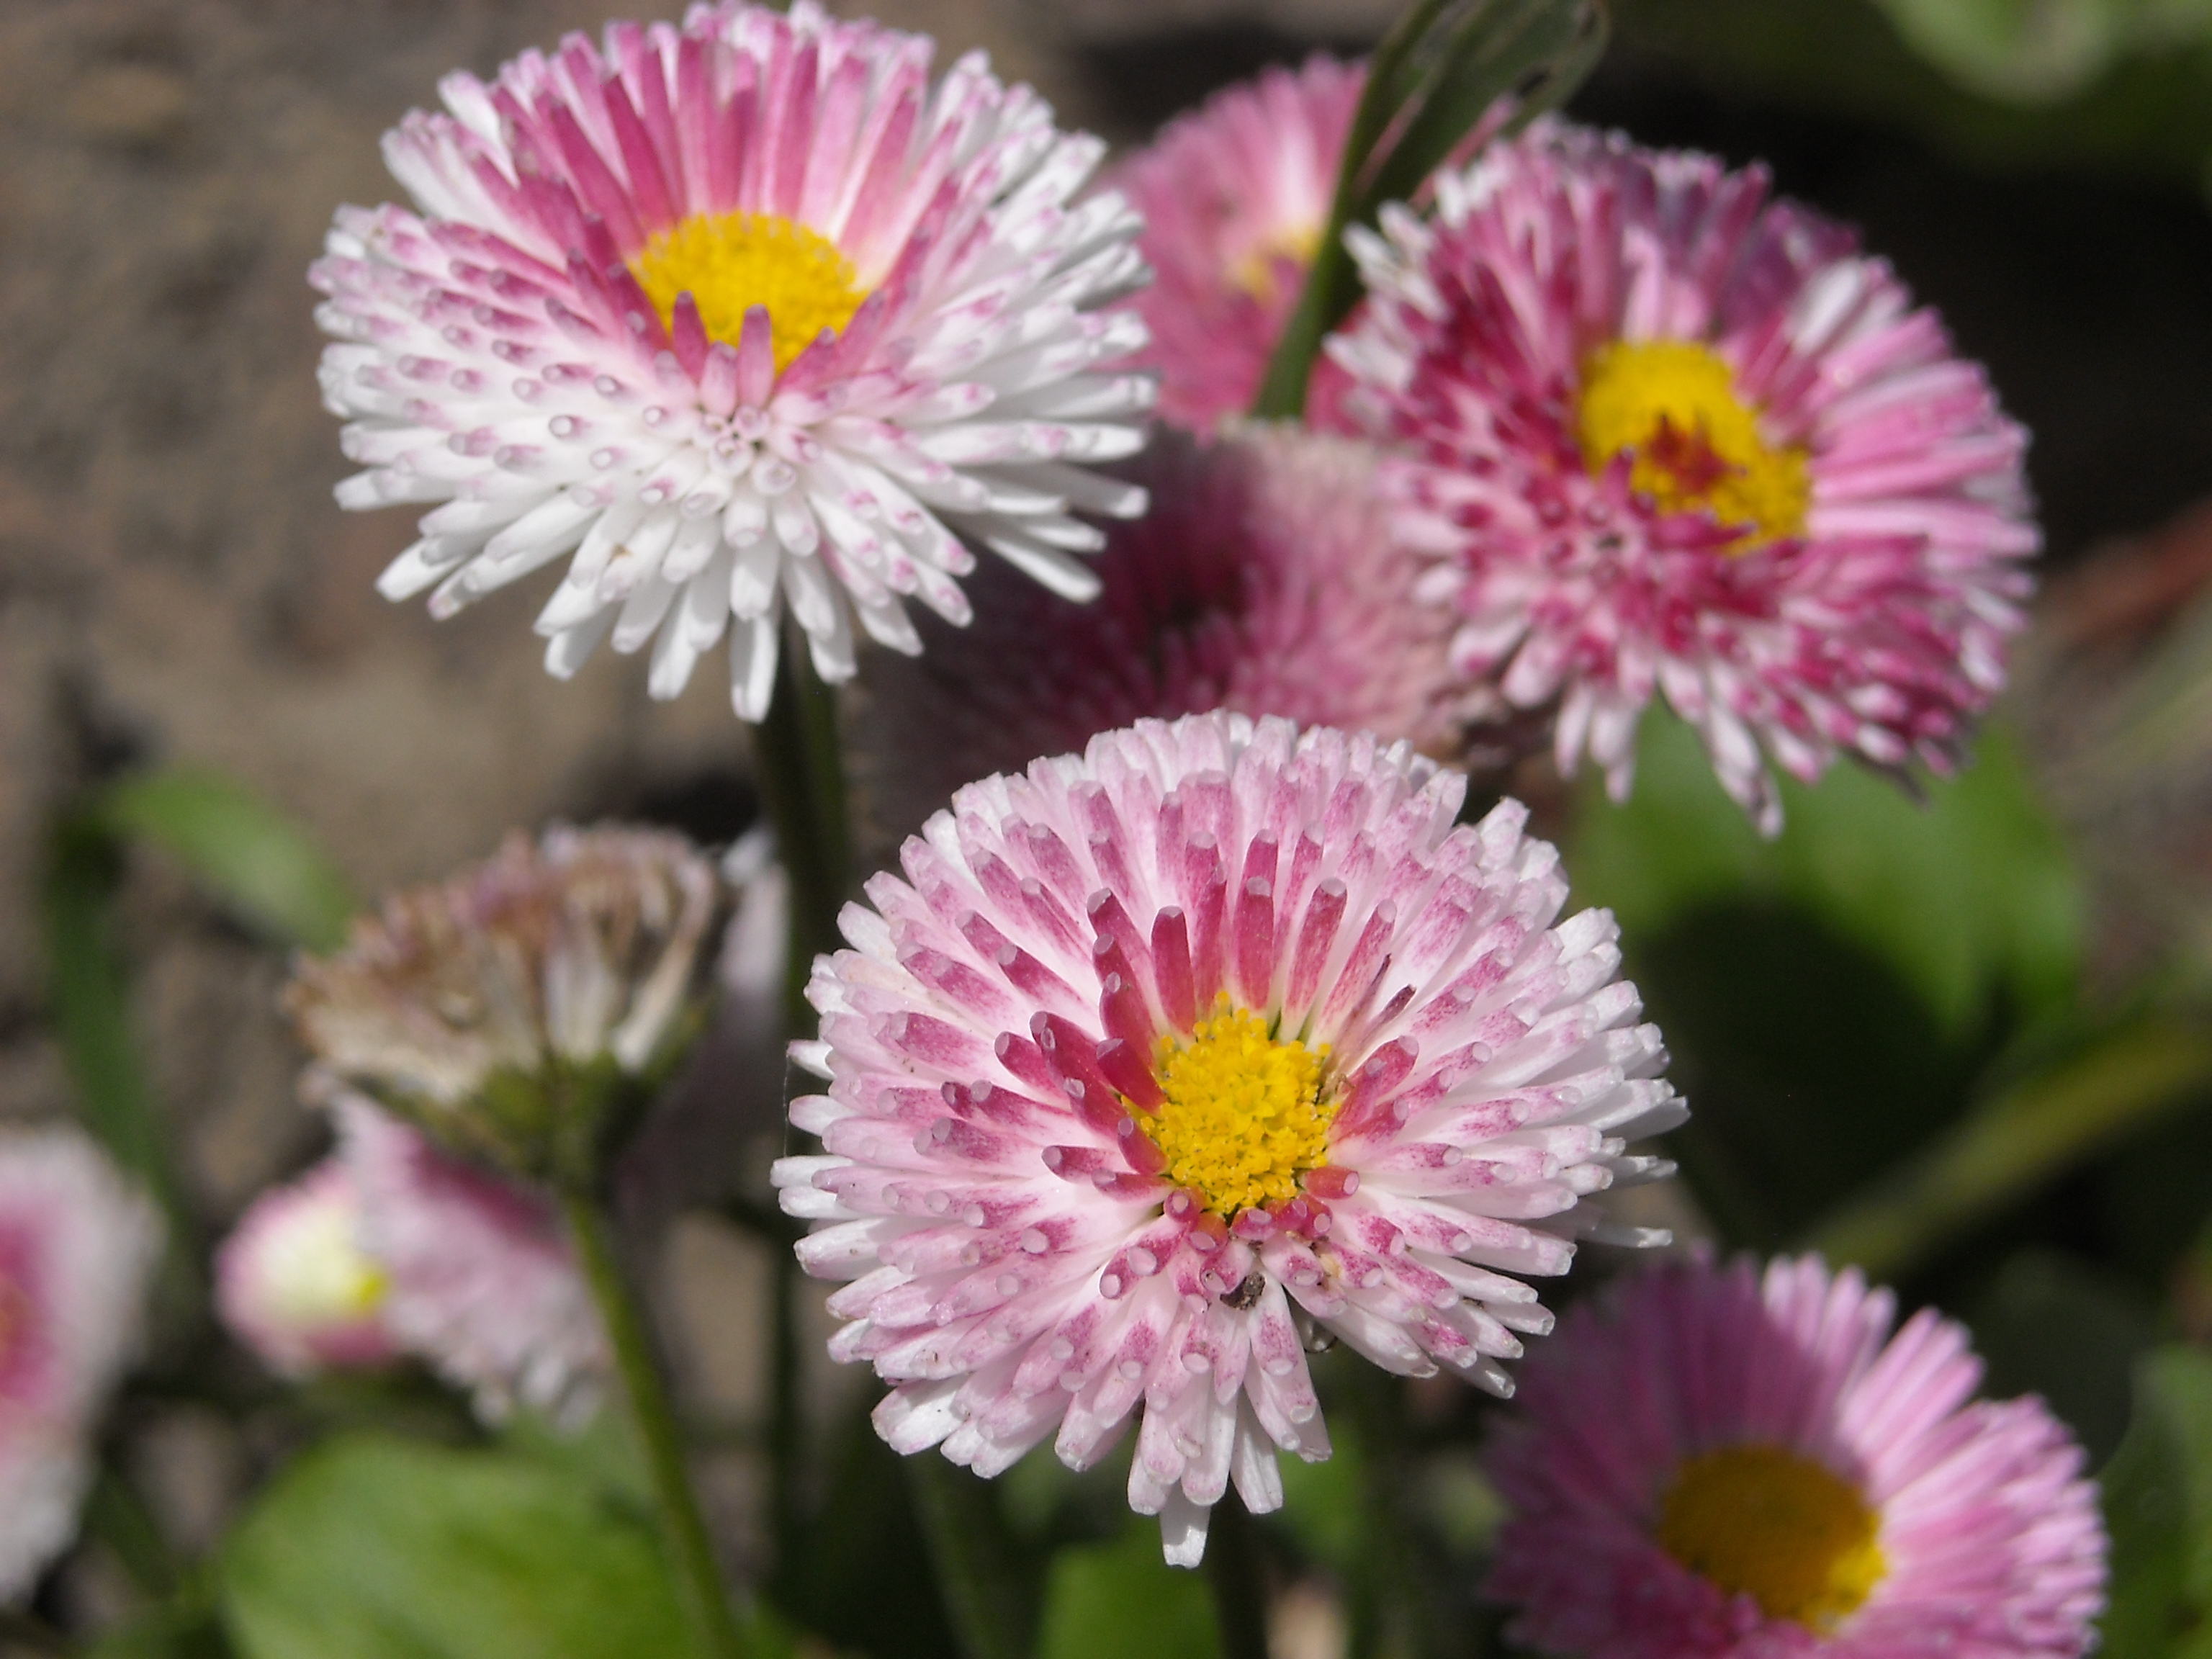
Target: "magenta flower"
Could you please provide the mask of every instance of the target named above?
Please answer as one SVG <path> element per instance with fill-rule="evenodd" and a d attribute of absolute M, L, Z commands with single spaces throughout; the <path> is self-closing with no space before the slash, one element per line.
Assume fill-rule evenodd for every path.
<path fill-rule="evenodd" d="M 871 667 L 863 762 L 882 817 L 902 828 L 917 824 L 961 783 L 1024 766 L 1034 756 L 1077 751 L 1100 731 L 1223 708 L 1442 747 L 1452 739 L 1449 609 L 1417 592 L 1427 562 L 1396 544 L 1375 487 L 1375 452 L 1365 444 L 1279 426 L 1241 424 L 1206 441 L 1165 430 L 1127 471 L 1152 496 L 1147 516 L 1112 530 L 1097 566 L 1103 594 L 1087 606 L 1058 599 L 1007 573 L 978 580 L 979 617 L 965 630 L 935 629 L 919 659 L 884 658 Z"/>
<path fill-rule="evenodd" d="M 1567 895 L 1553 848 L 1523 836 L 1516 803 L 1455 828 L 1465 780 L 1373 738 L 1217 713 L 1102 734 L 1086 750 L 963 788 L 903 850 L 904 878 L 878 874 L 842 921 L 852 949 L 817 961 L 810 988 L 823 1035 L 793 1052 L 830 1085 L 791 1109 L 826 1151 L 777 1165 L 785 1209 L 817 1224 L 799 1251 L 809 1272 L 851 1281 L 829 1304 L 848 1323 L 831 1347 L 895 1385 L 875 1416 L 885 1440 L 905 1454 L 940 1443 L 948 1458 L 992 1476 L 1048 1437 L 1070 1468 L 1095 1464 L 1143 1412 L 1128 1492 L 1133 1509 L 1160 1515 L 1168 1559 L 1188 1566 L 1201 1556 L 1209 1510 L 1231 1480 L 1255 1513 L 1280 1504 L 1277 1448 L 1318 1460 L 1329 1449 L 1304 1354 L 1323 1328 L 1393 1372 L 1427 1376 L 1443 1366 L 1502 1395 L 1522 1334 L 1551 1324 L 1522 1277 L 1565 1272 L 1577 1234 L 1602 1231 L 1586 1195 L 1668 1167 L 1625 1148 L 1682 1116 L 1602 911 L 1553 924 Z"/>
<path fill-rule="evenodd" d="M 74 1131 L 48 1130 L 0 1134 L 0 1603 L 20 1598 L 76 1535 L 78 1510 L 90 1484 L 99 1414 L 141 1338 L 146 1286 L 161 1247 L 161 1228 L 151 1204 L 122 1181 L 102 1152 Z"/>
<path fill-rule="evenodd" d="M 1139 246 L 1156 272 L 1156 283 L 1129 303 L 1149 325 L 1152 343 L 1139 360 L 1160 375 L 1158 410 L 1166 419 L 1200 432 L 1249 409 L 1273 350 L 1297 301 L 1326 228 L 1342 154 L 1366 70 L 1316 54 L 1297 71 L 1272 67 L 1251 82 L 1230 87 L 1167 125 L 1152 144 L 1115 167 L 1112 178 L 1146 221 Z"/>
<path fill-rule="evenodd" d="M 234 1335 L 279 1376 L 300 1379 L 328 1370 L 374 1368 L 391 1363 L 398 1349 L 387 1319 L 390 1277 L 362 1246 L 363 1217 L 361 1194 L 351 1173 L 341 1160 L 331 1159 L 295 1182 L 262 1194 L 217 1253 L 216 1295 L 218 1312 Z"/>
<path fill-rule="evenodd" d="M 1490 1471 L 1514 1512 L 1499 1538 L 1490 1592 L 1516 1607 L 1516 1640 L 1588 1659 L 2069 1659 L 2089 1648 L 2105 1576 L 2105 1538 L 2079 1447 L 2039 1401 L 1972 1401 L 1982 1371 L 1962 1328 L 1924 1310 L 1894 1332 L 1894 1297 L 1811 1258 L 1678 1264 L 1627 1279 L 1571 1312 L 1526 1370 L 1516 1412 L 1490 1451 Z"/>
<path fill-rule="evenodd" d="M 1972 723 L 2003 683 L 2002 648 L 2031 586 L 2022 562 L 2039 544 L 2021 471 L 2026 434 L 2002 415 L 1979 367 L 1953 356 L 1941 322 L 1840 227 L 1768 193 L 1765 176 L 1548 121 L 1437 182 L 1433 220 L 1395 210 L 1356 244 L 1371 295 L 1363 317 L 1329 349 L 1362 382 L 1352 405 L 1413 458 L 1394 477 L 1412 540 L 1462 562 L 1455 661 L 1507 710 L 1557 706 L 1556 752 L 1565 771 L 1586 750 L 1626 796 L 1641 713 L 1656 692 L 1701 732 L 1723 786 L 1771 833 L 1781 813 L 1766 759 L 1810 781 L 1840 752 L 1885 769 L 1952 769 Z"/>
<path fill-rule="evenodd" d="M 931 42 L 796 3 L 788 14 L 726 0 L 693 8 L 684 26 L 613 24 L 602 52 L 580 35 L 508 63 L 489 85 L 456 72 L 440 88 L 451 114 L 411 114 L 385 142 L 386 160 L 420 208 L 343 209 L 312 279 L 327 296 L 323 389 L 362 472 L 339 487 L 345 507 L 438 502 L 379 586 L 393 600 L 428 589 L 438 617 L 561 558 L 568 572 L 538 619 L 550 672 L 568 678 L 605 638 L 621 653 L 655 641 L 648 687 L 659 698 L 678 695 L 699 657 L 729 632 L 732 699 L 744 719 L 765 714 L 787 605 L 828 679 L 854 672 L 854 627 L 899 650 L 919 648 L 903 599 L 964 622 L 971 540 L 1073 597 L 1096 591 L 1080 559 L 1099 534 L 1069 509 L 1135 510 L 1127 491 L 1097 485 L 1082 464 L 1133 453 L 1153 389 L 1148 376 L 1099 370 L 1144 343 L 1137 316 L 1103 309 L 1143 280 L 1133 216 L 1110 191 L 1075 201 L 1103 146 L 1054 130 L 1048 108 L 1025 88 L 1002 88 L 977 54 L 930 82 Z"/>

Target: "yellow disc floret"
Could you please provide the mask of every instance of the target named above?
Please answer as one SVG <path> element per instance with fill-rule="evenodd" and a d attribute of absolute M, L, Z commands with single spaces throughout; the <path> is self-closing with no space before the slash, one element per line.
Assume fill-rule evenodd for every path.
<path fill-rule="evenodd" d="M 1200 1193 L 1209 1211 L 1227 1219 L 1246 1208 L 1287 1200 L 1297 1194 L 1302 1174 L 1327 1162 L 1327 1133 L 1337 1104 L 1320 1099 L 1328 1045 L 1310 1048 L 1295 1040 L 1273 1040 L 1263 1018 L 1232 1006 L 1225 994 L 1218 998 L 1212 1018 L 1199 1021 L 1188 1041 L 1162 1038 L 1156 1070 L 1166 1103 L 1139 1121 L 1167 1159 L 1169 1180 Z"/>
<path fill-rule="evenodd" d="M 653 236 L 632 263 L 633 274 L 666 323 L 679 294 L 690 292 L 709 337 L 736 345 L 748 308 L 765 307 L 772 325 L 774 357 L 780 371 L 826 328 L 842 331 L 866 296 L 852 264 L 834 243 L 806 227 L 773 214 L 695 214 Z"/>
<path fill-rule="evenodd" d="M 1747 527 L 1735 550 L 1802 533 L 1811 493 L 1808 457 L 1801 447 L 1770 446 L 1760 434 L 1756 411 L 1737 394 L 1729 367 L 1709 349 L 1685 340 L 1610 343 L 1583 362 L 1577 432 L 1587 465 L 1596 475 L 1624 452 L 1633 454 L 1632 483 L 1668 512 L 1705 508 L 1721 524 Z"/>
<path fill-rule="evenodd" d="M 1272 303 L 1278 293 L 1278 263 L 1287 260 L 1302 270 L 1311 266 L 1319 248 L 1324 227 L 1319 222 L 1286 224 L 1252 246 L 1231 263 L 1227 274 L 1229 284 L 1264 305 Z"/>
<path fill-rule="evenodd" d="M 1887 1570 L 1877 1540 L 1877 1517 L 1852 1485 L 1822 1465 L 1794 1452 L 1767 1445 L 1741 1445 L 1686 1459 L 1662 1499 L 1656 1540 L 1670 1556 L 1727 1592 L 1750 1594 L 1770 1617 L 1790 1620 L 1816 1632 L 1828 1631 L 1862 1604 Z"/>

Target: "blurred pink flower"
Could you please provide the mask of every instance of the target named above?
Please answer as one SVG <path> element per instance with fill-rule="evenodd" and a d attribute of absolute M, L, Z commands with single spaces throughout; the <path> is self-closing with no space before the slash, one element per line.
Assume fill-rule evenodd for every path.
<path fill-rule="evenodd" d="M 1395 544 L 1374 483 L 1375 453 L 1366 444 L 1279 426 L 1234 424 L 1208 441 L 1165 430 L 1127 471 L 1154 503 L 1145 519 L 1114 529 L 1097 566 L 1104 592 L 1090 605 L 1073 605 L 1007 575 L 978 580 L 979 617 L 966 630 L 933 629 L 923 657 L 872 664 L 859 758 L 881 817 L 903 832 L 939 807 L 957 786 L 1046 755 L 1079 751 L 1093 735 L 1149 717 L 1169 718 L 1222 708 L 1440 746 L 1453 735 L 1445 646 L 1454 617 L 1445 605 L 1416 597 L 1425 562 Z"/>
<path fill-rule="evenodd" d="M 1501 1395 L 1522 1333 L 1550 1327 L 1523 1276 L 1564 1273 L 1577 1233 L 1602 1232 L 1585 1195 L 1668 1168 L 1624 1146 L 1682 1117 L 1602 911 L 1553 925 L 1568 891 L 1552 847 L 1524 837 L 1516 803 L 1455 828 L 1466 783 L 1409 751 L 1332 730 L 1216 713 L 1102 734 L 1086 751 L 967 787 L 903 849 L 904 879 L 882 873 L 842 920 L 852 949 L 817 959 L 810 988 L 823 1035 L 793 1052 L 830 1086 L 792 1105 L 793 1126 L 822 1136 L 824 1155 L 784 1158 L 774 1172 L 787 1211 L 816 1223 L 799 1253 L 810 1273 L 853 1281 L 829 1301 L 846 1325 L 830 1350 L 892 1382 L 876 1425 L 902 1454 L 927 1449 L 992 1476 L 1047 1437 L 1076 1469 L 1103 1458 L 1143 1405 L 1129 1502 L 1160 1516 L 1168 1559 L 1188 1566 L 1201 1557 L 1210 1508 L 1232 1481 L 1255 1513 L 1280 1505 L 1278 1447 L 1317 1461 L 1329 1451 L 1304 1353 L 1317 1326 L 1394 1372 L 1427 1376 L 1443 1365 Z"/>
<path fill-rule="evenodd" d="M 21 1597 L 76 1534 L 77 1514 L 92 1476 L 92 1447 L 106 1400 L 142 1338 L 145 1291 L 161 1246 L 161 1227 L 149 1202 L 123 1182 L 102 1152 L 75 1131 L 47 1130 L 0 1133 L 0 1602 Z"/>
<path fill-rule="evenodd" d="M 1164 418 L 1199 432 L 1249 409 L 1278 339 L 1297 301 L 1329 216 L 1341 155 L 1364 82 L 1365 68 L 1316 54 L 1297 71 L 1273 66 L 1252 82 L 1228 88 L 1165 126 L 1153 143 L 1118 165 L 1110 176 L 1146 221 L 1139 246 L 1155 272 L 1155 283 L 1128 303 L 1146 320 L 1152 341 L 1139 361 L 1160 374 L 1158 410 Z"/>
<path fill-rule="evenodd" d="M 355 1181 L 343 1162 L 332 1158 L 296 1182 L 265 1193 L 252 1206 L 222 1248 L 216 1260 L 216 1303 L 223 1321 L 239 1339 L 278 1375 L 298 1379 L 326 1370 L 373 1368 L 391 1363 L 398 1351 L 386 1318 L 390 1278 L 362 1246 L 362 1205 Z"/>
<path fill-rule="evenodd" d="M 1512 1510 L 1498 1545 L 1489 1592 L 1518 1607 L 1514 1639 L 1545 1650 L 1606 1659 L 1882 1659 L 1944 1655 L 1961 1659 L 2070 1658 L 2090 1647 L 2105 1576 L 2105 1539 L 2079 1446 L 2039 1400 L 1969 1403 L 1982 1374 L 1962 1328 L 1923 1310 L 1893 1334 L 1894 1296 L 1811 1258 L 1680 1264 L 1626 1279 L 1573 1310 L 1524 1370 L 1520 1398 L 1489 1455 L 1490 1471 Z"/>
<path fill-rule="evenodd" d="M 1069 508 L 1133 514 L 1142 501 L 1083 469 L 1139 447 L 1152 381 L 1113 366 L 1145 340 L 1137 315 L 1103 309 L 1143 280 L 1135 217 L 1112 191 L 1075 201 L 1103 146 L 1054 129 L 1049 108 L 1025 87 L 1004 88 L 973 53 L 932 84 L 927 38 L 831 18 L 809 0 L 788 11 L 729 0 L 692 7 L 684 26 L 611 24 L 602 51 L 580 34 L 511 61 L 489 85 L 458 71 L 440 86 L 449 113 L 412 113 L 384 141 L 386 161 L 420 208 L 342 209 L 311 279 L 325 295 L 323 390 L 361 472 L 338 488 L 344 507 L 438 502 L 378 586 L 392 600 L 428 590 L 439 617 L 559 559 L 568 572 L 538 619 L 550 672 L 572 676 L 603 639 L 626 653 L 654 641 L 649 690 L 671 698 L 727 631 L 733 704 L 748 720 L 766 713 L 786 605 L 807 635 L 817 672 L 834 681 L 854 671 L 854 624 L 895 649 L 918 649 L 905 596 L 958 623 L 973 540 L 1070 596 L 1096 591 L 1080 559 L 1099 536 Z"/>
<path fill-rule="evenodd" d="M 1767 760 L 1809 781 L 1842 751 L 1883 769 L 1952 769 L 1973 722 L 2003 683 L 2002 649 L 2032 585 L 2022 562 L 2039 545 L 2021 469 L 2026 434 L 2002 415 L 1979 367 L 1953 356 L 1941 321 L 1841 227 L 1768 193 L 1766 175 L 1549 121 L 1437 179 L 1433 218 L 1395 208 L 1354 239 L 1370 300 L 1329 349 L 1362 383 L 1349 402 L 1374 433 L 1411 453 L 1390 475 L 1414 544 L 1460 560 L 1458 667 L 1494 693 L 1500 712 L 1556 705 L 1555 749 L 1563 771 L 1588 751 L 1620 798 L 1631 788 L 1637 725 L 1655 691 L 1701 731 L 1723 784 L 1771 834 L 1781 813 Z"/>

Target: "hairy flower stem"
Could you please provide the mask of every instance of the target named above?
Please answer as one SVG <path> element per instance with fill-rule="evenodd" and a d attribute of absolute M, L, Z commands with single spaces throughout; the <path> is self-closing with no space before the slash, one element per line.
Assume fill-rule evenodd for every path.
<path fill-rule="evenodd" d="M 1224 1659 L 1268 1659 L 1266 1566 L 1259 1549 L 1256 1528 L 1238 1494 L 1227 1492 L 1213 1508 L 1204 1568 L 1210 1583 Z"/>
<path fill-rule="evenodd" d="M 666 1536 L 688 1594 L 690 1613 L 708 1659 L 748 1659 L 686 1463 L 684 1449 L 655 1350 L 634 1292 L 618 1261 L 605 1213 L 597 1198 L 568 1190 L 562 1200 L 574 1244 L 621 1372 L 624 1390 L 647 1458 Z"/>
<path fill-rule="evenodd" d="M 791 884 L 791 946 L 787 964 L 787 1020 L 792 1036 L 810 1034 L 812 1020 L 804 994 L 815 956 L 837 948 L 836 919 L 850 878 L 851 850 L 834 693 L 811 673 L 802 642 L 787 639 L 778 659 L 775 687 L 767 717 L 752 730 L 756 781 L 776 836 L 777 853 Z"/>

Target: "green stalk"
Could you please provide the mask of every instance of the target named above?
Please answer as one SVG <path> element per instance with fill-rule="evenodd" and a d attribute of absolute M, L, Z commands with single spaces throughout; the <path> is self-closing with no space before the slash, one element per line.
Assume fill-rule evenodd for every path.
<path fill-rule="evenodd" d="M 1936 1249 L 2130 1132 L 2137 1130 L 2212 1085 L 2212 1027 L 2185 1017 L 2156 1013 L 2131 1022 L 2063 1063 L 2001 1091 L 1905 1168 L 1828 1217 L 1803 1243 L 1836 1262 L 1855 1262 L 1877 1279 L 1894 1278 L 1922 1263 Z"/>
<path fill-rule="evenodd" d="M 953 1632 L 965 1659 L 1028 1659 L 1035 1609 L 1015 1564 L 1016 1550 L 984 1482 L 930 1449 L 906 1460 L 908 1486 Z"/>
<path fill-rule="evenodd" d="M 1204 1566 L 1212 1595 L 1224 1659 L 1268 1659 L 1265 1565 L 1259 1551 L 1255 1528 L 1238 1494 L 1232 1490 L 1224 1495 L 1212 1509 Z"/>
<path fill-rule="evenodd" d="M 635 1295 L 617 1260 L 605 1213 L 594 1197 L 571 1190 L 561 1194 L 567 1220 L 616 1358 L 632 1417 L 645 1450 L 666 1538 L 676 1560 L 703 1653 L 710 1659 L 747 1659 L 747 1650 L 738 1631 L 686 1462 L 684 1448 L 656 1354 Z"/>

